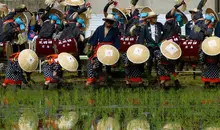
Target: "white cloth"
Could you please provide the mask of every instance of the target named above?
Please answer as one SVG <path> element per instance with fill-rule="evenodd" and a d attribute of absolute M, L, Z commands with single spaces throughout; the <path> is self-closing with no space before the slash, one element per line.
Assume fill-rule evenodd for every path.
<path fill-rule="evenodd" d="M 155 41 L 156 37 L 155 34 L 156 36 L 156 28 L 155 24 L 151 25 L 153 24 L 150 24 L 151 30 L 151 36 L 154 41 Z"/>

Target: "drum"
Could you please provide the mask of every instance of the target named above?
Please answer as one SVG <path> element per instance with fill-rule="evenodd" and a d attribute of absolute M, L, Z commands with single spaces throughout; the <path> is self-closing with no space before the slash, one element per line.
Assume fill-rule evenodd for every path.
<path fill-rule="evenodd" d="M 7 60 L 9 56 L 13 53 L 13 50 L 11 44 L 8 42 L 2 42 L 4 43 L 0 42 L 0 60 Z"/>
<path fill-rule="evenodd" d="M 119 51 L 123 53 L 127 52 L 128 48 L 133 45 L 136 44 L 137 38 L 139 37 L 131 36 L 126 36 L 128 37 L 123 36 L 119 36 L 120 42 L 120 50 Z"/>
<path fill-rule="evenodd" d="M 181 39 L 179 35 L 175 35 L 173 36 L 169 39 L 167 40 L 171 40 L 176 43 L 179 43 Z"/>
<path fill-rule="evenodd" d="M 181 60 L 186 61 L 198 61 L 199 59 L 199 52 L 201 44 L 201 41 L 193 40 L 181 40 L 179 43 L 180 46 L 182 50 L 182 55 Z"/>
<path fill-rule="evenodd" d="M 76 55 L 78 51 L 77 44 L 76 40 L 73 38 L 69 39 L 59 40 L 56 42 L 56 49 L 58 50 L 56 50 L 58 54 L 64 52 L 71 53 L 69 54 Z"/>
<path fill-rule="evenodd" d="M 55 53 L 54 46 L 56 43 L 56 41 L 52 39 L 36 39 L 36 52 L 39 57 L 43 57 L 48 55 L 53 54 Z"/>

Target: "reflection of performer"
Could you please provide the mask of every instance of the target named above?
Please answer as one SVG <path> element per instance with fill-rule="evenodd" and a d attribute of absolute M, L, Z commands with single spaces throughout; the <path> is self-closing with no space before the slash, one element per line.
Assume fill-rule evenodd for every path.
<path fill-rule="evenodd" d="M 120 43 L 119 45 L 118 31 L 117 29 L 113 27 L 114 22 L 116 21 L 113 15 L 109 13 L 107 17 L 103 19 L 105 21 L 104 25 L 99 26 L 94 33 L 88 42 L 91 47 L 90 48 L 88 52 L 88 56 L 90 57 L 88 65 L 88 79 L 86 85 L 90 85 L 94 83 L 96 80 L 96 78 L 99 78 L 102 83 L 102 65 L 98 60 L 96 54 L 96 53 L 98 49 L 101 45 L 110 44 L 114 46 L 119 49 Z"/>
<path fill-rule="evenodd" d="M 63 72 L 62 68 L 59 63 L 58 60 L 58 54 L 53 54 L 46 57 L 46 63 L 45 61 L 42 67 L 43 67 L 44 78 L 45 77 L 44 89 L 49 89 L 49 84 L 52 83 L 58 83 L 58 87 L 60 87 L 63 81 Z"/>

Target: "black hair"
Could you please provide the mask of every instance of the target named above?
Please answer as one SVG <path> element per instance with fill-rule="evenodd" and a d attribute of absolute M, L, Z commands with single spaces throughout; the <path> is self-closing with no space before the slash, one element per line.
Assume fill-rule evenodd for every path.
<path fill-rule="evenodd" d="M 109 24 L 114 24 L 115 21 L 107 19 L 104 21 L 107 22 Z"/>

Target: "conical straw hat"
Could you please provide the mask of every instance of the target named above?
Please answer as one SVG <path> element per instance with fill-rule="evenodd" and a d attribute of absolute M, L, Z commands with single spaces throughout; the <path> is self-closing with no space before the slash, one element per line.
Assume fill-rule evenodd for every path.
<path fill-rule="evenodd" d="M 60 53 L 58 56 L 58 60 L 60 65 L 65 69 L 72 72 L 75 71 L 77 71 L 78 67 L 78 63 L 74 56 L 70 55 L 72 54 L 67 53 L 63 52 L 65 53 Z"/>
<path fill-rule="evenodd" d="M 36 53 L 32 50 L 28 49 L 26 49 L 21 52 L 20 53 L 18 58 L 18 62 L 20 66 L 24 71 L 28 72 L 32 72 L 37 69 L 38 65 L 38 57 Z"/>
<path fill-rule="evenodd" d="M 164 130 L 183 130 L 182 126 L 180 124 L 176 124 L 170 123 L 169 124 L 165 124 L 163 128 L 161 129 Z"/>
<path fill-rule="evenodd" d="M 120 13 L 122 16 L 126 25 L 128 22 L 126 14 L 121 10 L 117 8 L 113 8 L 112 11 L 114 13 Z"/>
<path fill-rule="evenodd" d="M 206 54 L 210 56 L 214 56 L 220 54 L 220 39 L 217 37 L 210 37 L 206 39 L 202 42 L 202 51 Z"/>
<path fill-rule="evenodd" d="M 180 58 L 182 54 L 182 51 L 179 45 L 172 41 L 167 41 L 167 40 L 163 42 L 160 47 L 161 52 L 163 55 L 164 56 L 169 59 L 174 60 L 176 60 Z"/>
<path fill-rule="evenodd" d="M 131 120 L 128 124 L 127 126 L 127 130 L 140 130 L 138 129 L 143 130 L 150 130 L 150 124 L 147 122 L 149 121 L 136 119 L 135 120 Z"/>
<path fill-rule="evenodd" d="M 213 15 L 215 17 L 214 26 L 216 25 L 219 20 L 219 18 L 217 14 L 213 9 L 209 8 L 207 8 L 205 12 L 205 14 Z"/>
<path fill-rule="evenodd" d="M 59 129 L 63 129 L 67 130 L 71 129 L 75 126 L 78 121 L 78 116 L 76 112 L 70 112 L 66 115 L 64 115 L 59 119 L 58 123 L 58 127 Z"/>
<path fill-rule="evenodd" d="M 142 13 L 146 13 L 154 11 L 149 7 L 148 6 L 144 7 L 140 12 Z"/>
<path fill-rule="evenodd" d="M 135 45 L 130 46 L 127 51 L 127 56 L 130 61 L 135 64 L 141 64 L 145 62 L 149 59 L 150 55 L 150 53 L 147 47 L 143 45 L 139 44 L 135 44 Z"/>
<path fill-rule="evenodd" d="M 102 119 L 99 121 L 97 126 L 97 130 L 120 130 L 120 126 L 119 121 L 111 117 L 106 118 L 108 119 Z"/>
<path fill-rule="evenodd" d="M 118 61 L 120 56 L 119 52 L 114 46 L 110 45 L 103 45 L 98 49 L 97 53 L 97 57 L 100 62 L 105 65 L 114 65 Z"/>
<path fill-rule="evenodd" d="M 61 4 L 65 6 L 69 5 L 70 6 L 80 6 L 84 4 L 86 2 L 83 0 L 64 0 Z"/>

